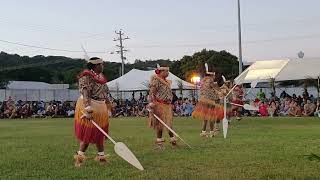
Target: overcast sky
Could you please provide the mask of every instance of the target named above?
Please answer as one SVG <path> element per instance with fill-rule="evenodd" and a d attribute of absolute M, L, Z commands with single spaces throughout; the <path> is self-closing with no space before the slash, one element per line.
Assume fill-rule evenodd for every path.
<path fill-rule="evenodd" d="M 136 59 L 179 59 L 184 55 L 190 55 L 204 48 L 218 50 L 227 50 L 238 57 L 237 10 L 237 0 L 163 0 L 159 1 L 145 0 L 53 0 L 12 0 L 8 1 L 1 1 L 0 20 L 0 50 L 5 52 L 31 56 L 38 55 L 60 55 L 82 59 L 81 44 L 90 52 L 89 56 L 100 56 L 107 60 L 120 62 L 120 56 L 109 52 L 117 50 L 113 39 L 117 37 L 114 31 L 121 29 L 131 38 L 123 43 L 130 51 L 125 55 L 131 63 Z M 266 59 L 278 59 L 290 57 L 297 57 L 297 53 L 301 50 L 305 53 L 305 57 L 320 57 L 320 49 L 318 43 L 320 39 L 320 0 L 241 0 L 241 12 L 243 36 L 243 60 L 252 61 Z M 80 52 L 71 52 L 50 50 L 20 46 L 15 44 L 10 44 L 8 42 L 17 43 L 34 46 Z"/>

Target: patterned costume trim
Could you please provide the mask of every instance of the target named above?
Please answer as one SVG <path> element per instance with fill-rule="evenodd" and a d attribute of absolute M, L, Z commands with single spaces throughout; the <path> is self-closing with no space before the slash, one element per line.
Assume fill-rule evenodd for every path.
<path fill-rule="evenodd" d="M 200 96 L 201 98 L 213 100 L 218 100 L 219 98 L 218 92 L 220 88 L 219 87 L 217 83 L 216 83 L 212 77 L 204 77 L 202 81 L 201 80 Z"/>
<path fill-rule="evenodd" d="M 169 80 L 166 80 L 161 78 L 157 75 L 153 75 L 150 80 L 150 91 L 151 101 L 154 102 L 161 102 L 166 104 L 170 104 L 173 98 L 171 87 L 171 83 L 173 83 Z"/>
<path fill-rule="evenodd" d="M 106 77 L 101 74 L 97 75 L 97 74 L 91 71 L 86 69 L 87 70 L 85 70 L 78 76 L 78 80 L 79 79 L 85 76 L 89 76 L 93 78 L 95 82 L 100 83 L 98 84 L 103 84 L 107 83 L 107 81 Z"/>
<path fill-rule="evenodd" d="M 160 81 L 161 82 L 165 85 L 169 87 L 170 89 L 171 87 L 172 81 L 170 80 L 165 80 L 161 78 L 157 75 L 152 75 L 154 76 L 151 76 L 150 82 Z"/>

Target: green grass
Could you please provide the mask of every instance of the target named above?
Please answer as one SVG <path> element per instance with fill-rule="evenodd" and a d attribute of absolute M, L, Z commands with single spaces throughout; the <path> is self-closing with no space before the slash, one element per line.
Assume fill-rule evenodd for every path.
<path fill-rule="evenodd" d="M 314 154 L 320 155 L 320 119 L 312 118 L 246 118 L 239 122 L 235 122 L 229 129 L 228 139 L 223 139 L 221 134 L 211 139 L 199 138 L 200 122 L 189 118 L 175 118 L 174 123 L 176 131 L 194 148 L 190 150 L 184 146 L 178 150 L 171 149 L 167 140 L 165 151 L 161 152 L 154 150 L 154 137 L 153 130 L 147 127 L 146 118 L 124 118 L 120 119 L 111 119 L 110 126 L 110 131 L 115 140 L 124 142 L 135 154 L 145 168 L 143 172 L 137 170 L 118 157 L 113 151 L 113 146 L 110 141 L 106 142 L 106 153 L 110 154 L 110 165 L 102 167 L 93 161 L 96 152 L 94 145 L 89 148 L 87 155 L 90 159 L 86 161 L 85 166 L 79 169 L 75 168 L 73 162 L 73 155 L 78 148 L 78 144 L 73 134 L 73 119 L 39 119 L 17 120 L 0 120 L 0 179 L 114 179 L 320 179 L 320 161 L 310 155 Z"/>

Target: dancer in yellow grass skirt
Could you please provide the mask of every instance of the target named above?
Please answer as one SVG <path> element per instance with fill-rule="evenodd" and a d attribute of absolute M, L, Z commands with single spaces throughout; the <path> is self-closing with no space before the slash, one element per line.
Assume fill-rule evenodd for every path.
<path fill-rule="evenodd" d="M 215 80 L 215 73 L 213 72 L 209 72 L 208 70 L 208 66 L 209 65 L 205 64 L 206 68 L 206 72 L 205 76 L 202 80 L 201 82 L 200 93 L 200 98 L 192 114 L 193 117 L 202 121 L 203 121 L 202 131 L 200 135 L 200 136 L 205 137 L 209 137 L 207 136 L 213 137 L 217 134 L 219 130 L 217 127 L 217 122 L 220 122 L 223 118 L 224 114 L 223 107 L 223 96 L 222 92 L 220 88 Z M 207 125 L 209 121 L 210 127 L 210 131 L 211 132 L 207 133 Z"/>
<path fill-rule="evenodd" d="M 74 156 L 75 162 L 75 167 L 80 167 L 84 162 L 86 158 L 85 156 L 85 152 L 90 144 L 95 144 L 98 151 L 97 155 L 95 159 L 97 161 L 101 164 L 106 164 L 106 157 L 104 153 L 104 141 L 105 137 L 89 120 L 94 120 L 104 131 L 108 133 L 109 125 L 109 118 L 108 108 L 109 104 L 108 95 L 108 88 L 106 84 L 107 80 L 102 73 L 103 71 L 103 63 L 102 59 L 95 57 L 92 58 L 90 58 L 87 65 L 88 69 L 84 70 L 78 77 L 79 81 L 79 88 L 81 96 L 79 98 L 77 102 L 76 107 L 74 119 L 75 135 L 78 140 L 80 144 L 79 149 Z"/>

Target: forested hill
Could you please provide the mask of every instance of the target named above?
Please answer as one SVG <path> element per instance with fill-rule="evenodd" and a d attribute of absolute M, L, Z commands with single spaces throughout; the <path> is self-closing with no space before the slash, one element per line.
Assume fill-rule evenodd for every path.
<path fill-rule="evenodd" d="M 50 83 L 59 83 L 76 84 L 76 76 L 86 67 L 86 63 L 84 59 L 75 59 L 62 56 L 44 56 L 40 55 L 32 57 L 24 56 L 20 56 L 16 54 L 8 54 L 4 52 L 0 52 L 0 86 L 4 86 L 9 80 L 26 81 L 40 81 Z M 168 65 L 172 73 L 185 80 L 189 80 L 190 76 L 194 73 L 204 73 L 204 63 L 208 61 L 209 67 L 212 71 L 224 74 L 228 79 L 236 77 L 238 69 L 238 64 L 237 57 L 225 51 L 218 52 L 213 50 L 208 50 L 204 49 L 203 51 L 197 52 L 191 56 L 185 56 L 181 59 L 176 61 L 166 60 L 135 60 L 135 62 L 131 64 L 129 63 L 125 64 L 125 72 L 127 72 L 134 68 L 144 70 L 148 70 L 156 67 L 156 64 L 164 65 Z M 122 63 L 114 62 L 104 62 L 105 67 L 104 72 L 109 81 L 119 77 L 119 71 Z"/>

